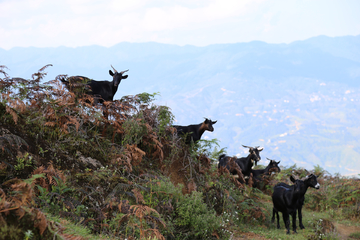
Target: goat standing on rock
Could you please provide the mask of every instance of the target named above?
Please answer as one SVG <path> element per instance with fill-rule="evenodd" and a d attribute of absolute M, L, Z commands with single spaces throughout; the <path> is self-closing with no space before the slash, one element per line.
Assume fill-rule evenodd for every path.
<path fill-rule="evenodd" d="M 186 137 L 185 142 L 187 144 L 189 144 L 192 140 L 194 143 L 201 139 L 202 134 L 207 130 L 208 131 L 213 132 L 214 130 L 213 126 L 211 126 L 217 122 L 218 121 L 213 121 L 209 119 L 205 118 L 205 121 L 199 124 L 190 125 L 186 126 L 173 125 L 173 126 L 177 131 L 178 135 L 182 137 Z"/>
<path fill-rule="evenodd" d="M 296 213 L 298 210 L 299 220 L 299 225 L 301 229 L 305 228 L 302 222 L 302 215 L 301 211 L 304 203 L 305 198 L 305 194 L 309 186 L 310 187 L 317 189 L 320 189 L 320 185 L 317 181 L 317 176 L 313 174 L 309 174 L 304 180 L 297 180 L 292 176 L 290 176 L 290 180 L 295 184 L 293 185 L 288 185 L 284 183 L 279 183 L 274 187 L 274 191 L 272 197 L 273 205 L 273 209 L 272 222 L 274 222 L 276 214 L 277 220 L 277 228 L 280 228 L 279 220 L 279 216 L 278 211 L 282 212 L 284 222 L 287 230 L 287 234 L 291 233 L 290 232 L 290 222 L 289 215 L 292 215 L 293 230 L 296 234 Z"/>
<path fill-rule="evenodd" d="M 65 85 L 68 90 L 75 92 L 79 89 L 81 89 L 77 91 L 81 91 L 94 97 L 96 103 L 100 102 L 101 103 L 105 101 L 113 101 L 114 96 L 122 79 L 126 79 L 129 75 L 123 75 L 127 70 L 119 72 L 112 66 L 114 73 L 109 69 L 109 74 L 113 77 L 113 81 L 100 81 L 92 80 L 86 77 L 80 76 L 71 76 L 66 79 L 62 78 L 60 79 Z"/>

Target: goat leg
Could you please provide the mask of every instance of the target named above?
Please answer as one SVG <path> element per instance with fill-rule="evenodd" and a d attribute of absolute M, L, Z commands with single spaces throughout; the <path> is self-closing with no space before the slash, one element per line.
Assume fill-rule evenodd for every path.
<path fill-rule="evenodd" d="M 278 211 L 276 211 L 277 223 L 277 228 L 280 229 L 280 222 L 279 215 Z"/>
<path fill-rule="evenodd" d="M 301 206 L 298 210 L 299 220 L 299 225 L 300 229 L 304 229 L 305 228 L 302 222 L 302 209 Z"/>
<path fill-rule="evenodd" d="M 280 229 L 279 216 L 279 214 L 277 210 L 276 211 L 274 207 L 273 209 L 273 213 L 271 221 L 273 224 L 275 220 L 275 216 L 276 214 L 277 224 L 277 229 Z"/>
<path fill-rule="evenodd" d="M 296 231 L 296 211 L 295 211 L 291 214 L 292 216 L 293 230 L 294 233 L 298 233 Z"/>
<path fill-rule="evenodd" d="M 286 234 L 290 234 L 290 221 L 289 214 L 287 213 L 283 213 L 283 220 L 285 224 L 285 226 L 287 230 Z"/>

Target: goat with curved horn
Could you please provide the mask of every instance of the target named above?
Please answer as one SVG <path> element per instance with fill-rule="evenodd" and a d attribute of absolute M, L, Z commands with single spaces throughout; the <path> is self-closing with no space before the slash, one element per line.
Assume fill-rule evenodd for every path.
<path fill-rule="evenodd" d="M 81 76 L 71 76 L 66 79 L 64 78 L 60 79 L 70 91 L 76 91 L 75 87 L 76 88 L 81 87 L 85 89 L 85 93 L 93 96 L 96 102 L 113 101 L 115 95 L 117 91 L 119 85 L 122 79 L 128 78 L 128 75 L 124 75 L 122 74 L 130 70 L 119 72 L 111 65 L 111 67 L 114 71 L 109 70 L 109 74 L 113 77 L 113 81 L 105 81 L 107 80 L 99 81 L 93 80 L 89 78 Z"/>
<path fill-rule="evenodd" d="M 243 175 L 246 176 L 250 176 L 251 170 L 255 162 L 255 167 L 257 164 L 257 162 L 261 160 L 260 153 L 263 149 L 258 147 L 257 148 L 245 146 L 246 145 L 242 145 L 243 147 L 248 148 L 249 148 L 249 154 L 247 157 L 237 158 L 235 161 L 241 169 Z M 236 175 L 237 173 L 231 170 L 228 164 L 229 162 L 229 156 L 223 155 L 219 156 L 219 161 L 218 168 L 222 167 L 226 167 L 233 175 Z"/>

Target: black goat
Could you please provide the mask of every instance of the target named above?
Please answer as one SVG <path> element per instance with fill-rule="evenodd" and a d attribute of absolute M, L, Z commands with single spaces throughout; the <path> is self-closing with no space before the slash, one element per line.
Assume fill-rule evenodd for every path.
<path fill-rule="evenodd" d="M 259 153 L 264 149 L 261 147 L 250 147 L 242 145 L 243 147 L 248 148 L 249 148 L 249 154 L 247 157 L 237 158 L 235 161 L 237 164 L 241 169 L 243 175 L 246 176 L 250 176 L 251 170 L 254 164 L 257 165 L 257 162 L 261 160 L 260 154 Z M 228 159 L 231 157 L 224 155 L 226 154 L 223 154 L 219 156 L 219 161 L 218 168 L 222 167 L 226 167 L 230 172 L 230 173 L 234 175 L 238 174 L 228 165 Z"/>
<path fill-rule="evenodd" d="M 204 122 L 197 124 L 185 126 L 173 125 L 173 127 L 177 130 L 177 134 L 182 137 L 185 137 L 185 144 L 189 144 L 191 141 L 196 142 L 201 139 L 202 134 L 207 130 L 208 131 L 213 132 L 214 130 L 213 126 L 211 126 L 217 122 L 218 121 L 213 121 L 209 119 L 205 118 Z"/>
<path fill-rule="evenodd" d="M 270 160 L 272 159 L 266 158 L 271 161 L 265 169 L 251 169 L 252 177 L 253 175 L 253 180 L 254 184 L 253 187 L 259 187 L 259 183 L 263 182 L 264 181 L 263 176 L 267 176 L 271 174 L 273 172 L 279 172 L 281 171 L 278 165 L 280 162 L 281 161 L 277 162 L 274 160 Z"/>
<path fill-rule="evenodd" d="M 296 233 L 296 216 L 297 210 L 299 215 L 299 225 L 301 229 L 305 229 L 302 223 L 302 213 L 301 213 L 305 198 L 305 194 L 309 186 L 310 187 L 317 189 L 320 189 L 320 185 L 317 181 L 317 176 L 313 174 L 309 174 L 304 180 L 297 180 L 292 176 L 290 176 L 290 180 L 295 184 L 290 186 L 290 185 L 283 183 L 279 183 L 274 186 L 274 191 L 272 197 L 273 204 L 273 208 L 272 223 L 275 219 L 275 213 L 277 218 L 277 228 L 280 229 L 279 218 L 279 211 L 282 212 L 284 222 L 287 230 L 287 234 L 291 233 L 290 232 L 290 224 L 289 213 L 292 217 L 293 229 L 294 233 Z"/>
<path fill-rule="evenodd" d="M 100 102 L 101 103 L 105 101 L 113 101 L 114 96 L 122 79 L 126 79 L 129 75 L 123 75 L 127 70 L 119 72 L 112 66 L 114 73 L 109 69 L 109 74 L 113 77 L 113 81 L 100 81 L 92 80 L 86 77 L 80 76 L 72 76 L 65 79 L 64 78 L 60 79 L 65 85 L 67 89 L 73 92 L 83 92 L 94 97 L 96 103 Z"/>

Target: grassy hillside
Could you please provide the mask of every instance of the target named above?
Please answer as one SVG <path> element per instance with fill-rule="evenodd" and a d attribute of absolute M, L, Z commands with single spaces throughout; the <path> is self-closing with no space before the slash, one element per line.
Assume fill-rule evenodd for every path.
<path fill-rule="evenodd" d="M 0 71 L 0 221 L 0 239 L 195 239 L 305 239 L 335 239 L 352 235 L 359 238 L 360 212 L 360 181 L 330 174 L 318 164 L 310 171 L 295 166 L 282 167 L 282 171 L 265 179 L 261 189 L 251 188 L 252 178 L 249 185 L 243 185 L 225 170 L 219 171 L 214 163 L 225 147 L 220 145 L 217 140 L 204 140 L 193 146 L 185 145 L 171 126 L 174 117 L 168 107 L 153 104 L 156 94 L 142 93 L 99 105 L 94 105 L 91 98 L 68 92 L 57 79 L 45 84 L 39 84 L 45 75 L 46 66 L 28 80 L 7 76 L 6 67 L 1 66 Z M 286 236 L 283 222 L 279 231 L 271 221 L 271 190 L 273 185 L 280 181 L 289 183 L 290 174 L 300 179 L 310 173 L 319 174 L 320 190 L 309 189 L 306 196 L 304 218 L 305 230 L 298 230 L 299 234 Z M 342 235 L 341 231 L 350 225 L 353 229 Z"/>
<path fill-rule="evenodd" d="M 59 74 L 80 75 L 100 80 L 109 79 L 110 64 L 120 70 L 130 69 L 128 79 L 122 81 L 114 99 L 119 99 L 123 96 L 146 92 L 150 93 L 157 92 L 162 93 L 156 100 L 157 104 L 169 106 L 175 117 L 176 124 L 184 125 L 200 123 L 204 116 L 218 121 L 214 132 L 203 134 L 208 139 L 217 138 L 231 155 L 246 154 L 241 145 L 259 145 L 266 148 L 262 155 L 271 158 L 280 158 L 285 166 L 297 165 L 309 169 L 315 164 L 320 164 L 333 174 L 338 173 L 348 176 L 360 174 L 360 153 L 359 128 L 358 124 L 360 103 L 360 62 L 359 58 L 360 46 L 360 34 L 359 36 L 329 37 L 321 36 L 288 44 L 272 44 L 256 41 L 246 43 L 218 44 L 203 47 L 171 45 L 151 42 L 147 43 L 120 43 L 111 47 L 89 46 L 73 48 L 62 47 L 56 48 L 15 48 L 8 50 L 0 49 L 0 64 L 6 64 L 8 73 L 13 77 L 29 76 L 45 63 L 53 63 L 45 80 L 54 79 Z"/>

